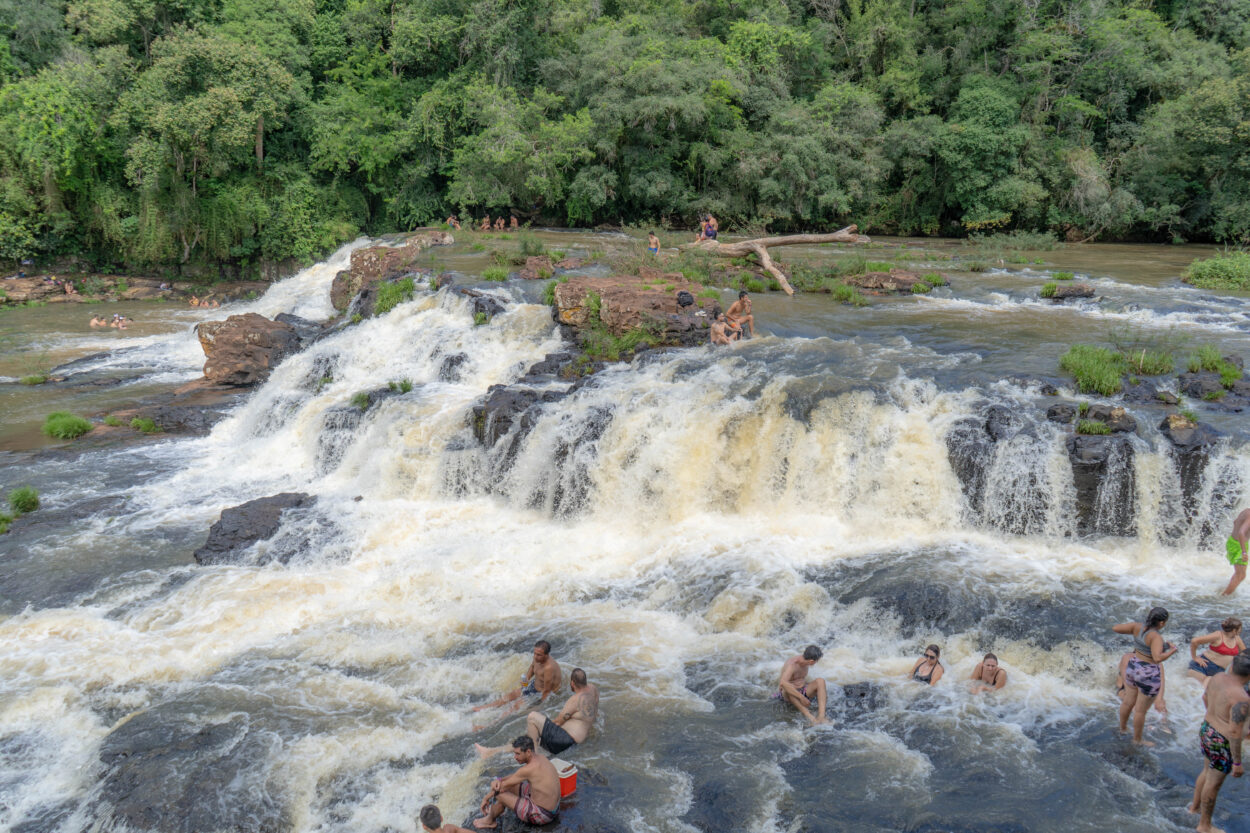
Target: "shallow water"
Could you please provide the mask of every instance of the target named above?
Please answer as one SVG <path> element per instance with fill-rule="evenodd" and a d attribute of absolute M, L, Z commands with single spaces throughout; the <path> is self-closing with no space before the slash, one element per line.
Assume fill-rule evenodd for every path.
<path fill-rule="evenodd" d="M 523 730 L 520 716 L 476 732 L 469 709 L 519 676 L 534 639 L 549 638 L 564 669 L 582 666 L 603 689 L 602 725 L 583 748 L 564 754 L 582 769 L 582 786 L 565 816 L 569 826 L 608 831 L 950 831 L 1181 830 L 1199 761 L 1200 686 L 1167 664 L 1171 735 L 1149 723 L 1155 750 L 1135 750 L 1115 734 L 1112 677 L 1127 643 L 1108 629 L 1162 603 L 1173 612 L 1168 638 L 1180 642 L 1241 608 L 1214 596 L 1228 576 L 1213 531 L 1228 526 L 1227 507 L 1213 500 L 1176 519 L 1175 474 L 1155 430 L 1162 410 L 1138 409 L 1142 446 L 1135 458 L 1136 535 L 1077 537 L 1062 429 L 1040 419 L 1049 398 L 1008 376 L 1054 377 L 1065 346 L 1128 326 L 1181 334 L 1241 355 L 1250 353 L 1250 304 L 1185 287 L 1175 276 L 1200 249 L 1088 245 L 1035 254 L 1047 263 L 951 275 L 951 288 L 854 309 L 817 295 L 755 297 L 762 338 L 729 349 L 658 353 L 612 369 L 543 411 L 528 433 L 481 450 L 466 427 L 468 410 L 492 384 L 511 382 L 561 342 L 534 284 L 481 285 L 518 303 L 480 328 L 460 296 L 428 293 L 294 355 L 207 436 L 85 450 L 0 452 L 0 488 L 30 482 L 44 495 L 46 522 L 0 540 L 0 830 L 119 829 L 118 797 L 147 789 L 165 806 L 145 827 L 164 830 L 416 831 L 420 805 L 435 799 L 458 822 L 476 805 L 490 771 L 470 755 L 472 742 L 503 743 Z M 99 335 L 73 326 L 82 309 L 20 309 L 0 319 L 54 364 L 105 352 L 68 370 L 61 387 L 0 385 L 0 442 L 27 449 L 42 413 L 60 408 L 96 413 L 197 376 L 203 357 L 190 329 L 196 321 L 244 310 L 328 317 L 328 285 L 349 249 L 250 302 L 221 312 L 143 305 L 136 330 Z M 286 565 L 197 568 L 190 556 L 223 508 L 286 490 L 317 496 L 254 554 L 290 558 Z M 992 401 L 1040 417 L 995 460 L 980 510 L 967 505 L 947 455 L 947 433 Z M 836 684 L 875 683 L 871 708 L 833 696 L 834 726 L 810 731 L 768 698 L 784 658 L 810 642 L 827 649 L 815 672 Z M 1092 279 L 1104 299 L 1071 307 L 1036 301 L 1036 288 L 1058 267 Z M 1245 504 L 1250 455 L 1235 435 L 1208 472 Z M 997 652 L 1011 680 L 1004 692 L 974 699 L 963 682 L 986 650 Z M 337 417 L 353 393 L 407 378 L 413 391 L 378 403 L 347 429 Z M 467 241 L 431 253 L 429 265 L 471 278 L 490 262 Z M 927 643 L 941 643 L 947 677 L 931 691 L 904 680 Z M 548 232 L 544 242 L 573 252 L 640 245 L 618 235 Z M 1250 830 L 1243 783 L 1228 782 L 1215 820 L 1231 833 Z M 1212 423 L 1237 431 L 1240 418 L 1193 403 Z M 458 378 L 444 378 L 444 359 L 464 354 Z M 113 377 L 122 383 L 87 391 L 74 384 Z M 954 245 L 930 244 L 939 269 Z M 0 373 L 24 372 L 11 354 Z M 800 257 L 842 256 L 816 248 Z"/>

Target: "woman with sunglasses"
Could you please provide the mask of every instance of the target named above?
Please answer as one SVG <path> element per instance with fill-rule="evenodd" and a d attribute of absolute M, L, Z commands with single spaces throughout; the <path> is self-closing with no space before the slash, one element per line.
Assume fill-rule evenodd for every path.
<path fill-rule="evenodd" d="M 1141 745 L 1154 746 L 1142 738 L 1146 714 L 1162 689 L 1162 663 L 1176 652 L 1176 646 L 1165 643 L 1160 632 L 1170 617 L 1168 611 L 1161 607 L 1155 607 L 1150 610 L 1145 623 L 1132 622 L 1113 625 L 1113 632 L 1133 636 L 1133 655 L 1128 661 L 1123 674 L 1127 689 L 1119 710 L 1119 729 L 1121 733 L 1126 732 L 1129 713 L 1133 715 L 1133 743 Z"/>
<path fill-rule="evenodd" d="M 911 671 L 911 680 L 928 685 L 935 685 L 942 677 L 944 670 L 939 660 L 940 654 L 940 647 L 932 643 L 925 650 L 923 657 L 916 662 Z"/>

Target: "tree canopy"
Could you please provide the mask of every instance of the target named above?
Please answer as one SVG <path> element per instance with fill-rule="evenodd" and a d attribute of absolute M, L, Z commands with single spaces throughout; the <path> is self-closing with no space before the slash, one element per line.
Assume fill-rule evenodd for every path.
<path fill-rule="evenodd" d="M 560 223 L 691 223 L 701 213 L 781 232 L 855 224 L 873 233 L 955 234 L 998 229 L 1050 230 L 1073 238 L 1250 241 L 1250 0 L 798 0 L 661 2 L 629 0 L 0 0 L 0 258 L 78 254 L 98 264 L 142 267 L 314 257 L 351 236 L 436 222 L 449 214 L 508 213 Z"/>

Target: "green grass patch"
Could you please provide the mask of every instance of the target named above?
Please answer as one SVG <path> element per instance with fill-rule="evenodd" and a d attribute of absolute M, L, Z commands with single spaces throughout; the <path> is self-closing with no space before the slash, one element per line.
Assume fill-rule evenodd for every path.
<path fill-rule="evenodd" d="M 1222 385 L 1227 389 L 1232 387 L 1234 383 L 1242 378 L 1244 372 L 1235 364 L 1225 360 L 1218 349 L 1211 345 L 1200 345 L 1189 358 L 1187 365 L 1189 371 L 1195 373 L 1204 371 L 1215 372 L 1219 373 Z"/>
<path fill-rule="evenodd" d="M 567 253 L 563 250 L 557 250 L 550 250 L 547 255 L 555 262 L 563 261 Z"/>
<path fill-rule="evenodd" d="M 761 293 L 766 291 L 767 287 L 761 280 L 751 277 L 743 281 L 743 288 L 750 293 Z"/>
<path fill-rule="evenodd" d="M 1052 276 L 1055 281 L 1073 281 L 1075 276 L 1074 273 L 1070 272 L 1059 271 L 1052 273 Z"/>
<path fill-rule="evenodd" d="M 40 385 L 47 381 L 46 376 L 39 374 L 33 374 L 31 375 L 24 376 L 19 379 L 19 384 L 31 386 Z"/>
<path fill-rule="evenodd" d="M 14 521 L 14 516 L 3 513 L 0 513 L 0 535 L 8 532 L 10 524 Z"/>
<path fill-rule="evenodd" d="M 912 285 L 911 290 L 912 294 L 924 294 L 928 293 L 932 290 L 932 286 L 928 283 L 922 280 Z"/>
<path fill-rule="evenodd" d="M 544 280 L 549 279 L 553 276 L 554 272 L 553 269 L 544 266 L 539 268 L 537 271 L 537 277 Z"/>
<path fill-rule="evenodd" d="M 1219 401 L 1226 395 L 1226 391 L 1222 389 L 1205 393 L 1202 398 L 1206 401 Z"/>
<path fill-rule="evenodd" d="M 869 302 L 866 297 L 861 294 L 854 288 L 841 283 L 834 283 L 829 288 L 830 294 L 834 300 L 840 303 L 860 307 L 867 306 Z"/>
<path fill-rule="evenodd" d="M 551 280 L 545 285 L 542 295 L 543 303 L 549 306 L 554 306 L 556 302 L 555 293 L 557 285 L 568 282 L 568 276 L 562 276 L 559 278 Z"/>
<path fill-rule="evenodd" d="M 1058 284 L 1052 281 L 1043 285 L 1040 291 L 1040 297 L 1045 298 L 1053 298 L 1057 292 Z"/>
<path fill-rule="evenodd" d="M 401 303 L 411 300 L 415 291 L 414 278 L 408 277 L 394 283 L 383 283 L 379 285 L 374 310 L 375 315 L 385 315 Z"/>
<path fill-rule="evenodd" d="M 1179 413 L 1192 423 L 1197 424 L 1199 420 L 1197 415 L 1194 411 L 1187 409 L 1182 409 Z"/>
<path fill-rule="evenodd" d="M 1193 261 L 1182 276 L 1185 282 L 1197 287 L 1209 289 L 1238 290 L 1250 290 L 1250 252 L 1234 252 L 1209 258 Z"/>
<path fill-rule="evenodd" d="M 1132 371 L 1145 375 L 1160 375 L 1171 373 L 1174 369 L 1174 359 L 1171 353 L 1163 350 L 1151 350 L 1143 348 L 1143 349 L 1124 354 L 1128 366 Z"/>
<path fill-rule="evenodd" d="M 535 234 L 531 232 L 524 232 L 519 235 L 519 252 L 524 257 L 542 256 L 545 252 L 545 248 L 540 238 Z"/>
<path fill-rule="evenodd" d="M 483 272 L 481 276 L 483 280 L 493 282 L 502 282 L 507 280 L 508 274 L 508 270 L 500 266 L 487 267 Z"/>
<path fill-rule="evenodd" d="M 90 432 L 93 428 L 92 424 L 87 420 L 81 417 L 65 411 L 52 412 L 47 416 L 42 428 L 44 434 L 51 438 L 65 440 L 75 439 Z"/>
<path fill-rule="evenodd" d="M 37 510 L 41 504 L 37 490 L 29 486 L 23 486 L 10 491 L 8 495 L 8 503 L 12 510 L 19 515 L 26 514 Z"/>
<path fill-rule="evenodd" d="M 1125 371 L 1125 360 L 1122 354 L 1108 349 L 1087 344 L 1074 344 L 1060 359 L 1060 368 L 1074 376 L 1079 390 L 1085 393 L 1096 393 L 1106 396 L 1121 392 L 1122 387 L 1121 378 Z"/>
<path fill-rule="evenodd" d="M 474 313 L 473 320 L 475 326 L 482 326 L 488 324 L 490 320 L 490 316 L 485 312 L 478 312 Z"/>
<path fill-rule="evenodd" d="M 879 261 L 866 261 L 863 266 L 863 271 L 868 272 L 884 272 L 888 273 L 895 266 L 892 263 Z"/>
<path fill-rule="evenodd" d="M 1083 418 L 1087 415 L 1091 405 L 1087 402 L 1081 402 L 1078 406 L 1078 415 Z"/>
<path fill-rule="evenodd" d="M 486 244 L 480 242 L 474 242 L 470 247 L 471 252 L 479 253 L 487 250 Z"/>
<path fill-rule="evenodd" d="M 162 429 L 150 418 L 145 418 L 135 417 L 130 422 L 130 427 L 145 434 L 162 433 Z"/>
<path fill-rule="evenodd" d="M 710 286 L 699 291 L 696 296 L 697 298 L 712 299 L 718 299 L 720 296 L 720 291 Z"/>
<path fill-rule="evenodd" d="M 358 392 L 351 397 L 350 404 L 362 411 L 366 411 L 370 406 L 371 402 L 369 394 L 366 392 Z"/>
<path fill-rule="evenodd" d="M 1011 264 L 1017 265 L 1021 265 L 1029 263 L 1029 259 L 1021 255 L 1015 255 L 1007 258 L 1006 261 Z"/>
<path fill-rule="evenodd" d="M 965 263 L 964 266 L 965 270 L 974 273 L 982 273 L 988 271 L 989 267 L 986 262 L 977 260 L 972 260 Z"/>
<path fill-rule="evenodd" d="M 406 378 L 398 381 L 388 381 L 388 389 L 392 391 L 406 394 L 412 391 L 413 387 L 413 382 L 409 379 Z"/>
<path fill-rule="evenodd" d="M 119 427 L 123 425 L 123 423 L 121 419 L 113 415 L 109 415 L 103 418 L 103 423 L 111 427 Z"/>
<path fill-rule="evenodd" d="M 1112 433 L 1110 427 L 1101 421 L 1093 420 L 1081 420 L 1077 423 L 1076 430 L 1077 434 L 1094 435 L 1104 435 Z"/>
<path fill-rule="evenodd" d="M 921 279 L 933 287 L 945 286 L 947 282 L 946 278 L 941 273 L 932 272 L 930 273 L 926 273 L 921 276 Z"/>

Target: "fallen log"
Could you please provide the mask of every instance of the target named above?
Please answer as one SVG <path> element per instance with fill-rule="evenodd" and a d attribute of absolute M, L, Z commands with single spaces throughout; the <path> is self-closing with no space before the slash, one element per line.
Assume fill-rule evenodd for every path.
<path fill-rule="evenodd" d="M 758 257 L 761 267 L 775 278 L 788 295 L 793 295 L 794 291 L 789 282 L 787 277 L 773 262 L 768 252 L 768 248 L 791 245 L 810 245 L 833 242 L 852 243 L 869 243 L 869 236 L 857 234 L 857 225 L 851 225 L 837 231 L 823 234 L 799 234 L 774 237 L 759 238 L 731 243 L 720 243 L 714 239 L 679 246 L 678 250 L 697 249 L 722 257 L 744 257 L 752 252 Z"/>

